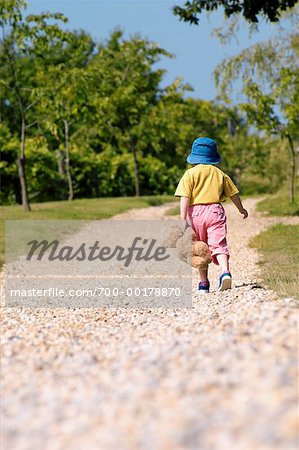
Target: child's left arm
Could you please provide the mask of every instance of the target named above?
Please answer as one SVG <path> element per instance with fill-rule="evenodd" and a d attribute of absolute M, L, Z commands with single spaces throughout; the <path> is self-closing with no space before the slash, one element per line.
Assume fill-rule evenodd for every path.
<path fill-rule="evenodd" d="M 191 219 L 188 212 L 189 204 L 189 197 L 182 196 L 180 199 L 180 216 L 182 220 L 186 221 L 187 224 L 191 226 Z"/>

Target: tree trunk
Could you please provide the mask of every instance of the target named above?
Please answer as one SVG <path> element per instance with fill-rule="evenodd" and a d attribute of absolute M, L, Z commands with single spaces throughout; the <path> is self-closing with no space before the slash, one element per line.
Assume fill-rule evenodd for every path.
<path fill-rule="evenodd" d="M 100 182 L 99 177 L 97 172 L 95 175 L 94 185 L 95 183 L 95 193 L 97 198 L 101 197 L 100 196 Z"/>
<path fill-rule="evenodd" d="M 139 197 L 140 195 L 140 183 L 139 166 L 139 162 L 137 156 L 136 147 L 134 143 L 132 146 L 132 147 L 134 163 L 134 167 L 135 185 L 135 196 Z"/>
<path fill-rule="evenodd" d="M 295 178 L 296 160 L 296 156 L 293 141 L 291 137 L 291 136 L 288 135 L 287 138 L 288 138 L 289 146 L 291 154 L 291 162 L 290 169 L 291 167 L 290 182 L 290 197 L 291 203 L 294 203 L 295 201 Z"/>
<path fill-rule="evenodd" d="M 4 52 L 8 59 L 10 72 L 12 77 L 13 83 L 13 88 L 17 98 L 18 102 L 21 119 L 21 150 L 20 157 L 16 160 L 17 165 L 21 189 L 22 203 L 24 210 L 29 211 L 31 210 L 29 202 L 28 195 L 25 166 L 26 165 L 25 152 L 25 133 L 26 129 L 25 116 L 25 111 L 23 99 L 20 91 L 18 85 L 16 74 L 16 67 L 14 57 L 11 53 L 11 48 L 5 44 L 5 38 L 2 42 L 4 50 Z"/>
<path fill-rule="evenodd" d="M 62 152 L 59 148 L 57 151 L 57 161 L 58 171 L 60 178 L 64 178 L 65 177 L 65 173 L 63 163 L 63 157 Z"/>
<path fill-rule="evenodd" d="M 25 121 L 23 117 L 22 119 L 21 130 L 21 151 L 20 156 L 17 160 L 18 171 L 21 189 L 22 201 L 22 203 L 24 210 L 29 211 L 31 210 L 28 197 L 27 183 L 26 178 L 25 166 L 26 162 L 25 155 Z"/>
<path fill-rule="evenodd" d="M 65 150 L 66 154 L 65 165 L 65 169 L 67 178 L 68 186 L 69 193 L 68 200 L 72 201 L 74 197 L 72 180 L 70 168 L 69 146 L 69 125 L 67 120 L 64 120 L 65 130 Z"/>

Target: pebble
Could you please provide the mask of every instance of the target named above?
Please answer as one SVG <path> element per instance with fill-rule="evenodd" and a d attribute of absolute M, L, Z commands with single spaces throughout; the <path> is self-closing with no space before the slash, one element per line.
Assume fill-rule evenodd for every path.
<path fill-rule="evenodd" d="M 273 292 L 265 289 L 260 284 L 257 252 L 247 246 L 248 240 L 274 222 L 273 218 L 267 218 L 254 211 L 256 201 L 248 198 L 245 202 L 250 214 L 249 219 L 243 221 L 231 205 L 227 205 L 231 268 L 236 288 L 222 293 L 216 292 L 219 273 L 217 267 L 211 267 L 212 293 L 204 297 L 194 295 L 192 308 L 174 309 L 72 309 L 25 309 L 4 308 L 2 332 L 3 349 L 2 375 L 3 448 L 18 450 L 82 450 L 136 450 L 224 450 L 293 450 L 296 445 L 296 394 L 297 390 L 296 367 L 297 357 L 296 300 L 292 298 L 279 299 Z M 168 207 L 164 206 L 135 210 L 117 218 L 160 218 Z M 198 281 L 194 271 L 194 291 Z"/>

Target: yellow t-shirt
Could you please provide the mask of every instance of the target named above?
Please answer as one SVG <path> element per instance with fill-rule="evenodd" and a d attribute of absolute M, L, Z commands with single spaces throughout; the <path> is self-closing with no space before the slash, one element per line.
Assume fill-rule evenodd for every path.
<path fill-rule="evenodd" d="M 199 204 L 218 203 L 224 201 L 226 197 L 230 197 L 240 192 L 229 176 L 217 167 L 213 165 L 197 164 L 185 172 L 178 185 L 174 195 L 177 196 L 184 196 L 189 198 L 189 205 Z"/>

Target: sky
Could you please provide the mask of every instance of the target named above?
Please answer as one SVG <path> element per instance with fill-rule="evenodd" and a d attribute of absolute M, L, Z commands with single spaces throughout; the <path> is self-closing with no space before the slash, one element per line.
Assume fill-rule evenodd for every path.
<path fill-rule="evenodd" d="M 193 87 L 194 91 L 188 95 L 198 98 L 212 100 L 216 95 L 213 77 L 213 71 L 222 60 L 237 53 L 254 43 L 265 40 L 277 33 L 277 25 L 264 22 L 259 25 L 259 32 L 250 37 L 248 26 L 244 23 L 238 33 L 238 43 L 233 41 L 226 45 L 222 45 L 216 37 L 212 35 L 213 29 L 223 26 L 223 11 L 212 12 L 209 17 L 205 13 L 201 15 L 199 26 L 194 26 L 184 22 L 180 22 L 178 17 L 173 15 L 171 8 L 176 4 L 181 5 L 185 2 L 178 0 L 27 0 L 28 5 L 27 14 L 37 14 L 44 11 L 64 13 L 69 18 L 68 29 L 82 29 L 90 33 L 96 42 L 108 40 L 109 35 L 115 28 L 120 27 L 125 33 L 125 38 L 137 32 L 143 37 L 156 42 L 162 47 L 175 55 L 174 59 L 164 58 L 158 65 L 167 70 L 162 86 L 170 84 L 176 77 L 181 77 Z"/>

